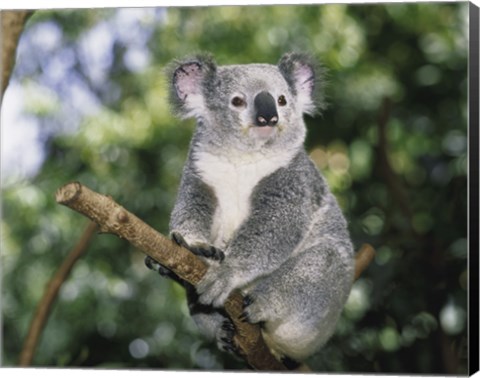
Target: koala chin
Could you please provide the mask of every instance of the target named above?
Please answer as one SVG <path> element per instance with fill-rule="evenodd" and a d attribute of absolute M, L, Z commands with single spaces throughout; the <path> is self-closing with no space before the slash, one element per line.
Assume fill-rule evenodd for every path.
<path fill-rule="evenodd" d="M 245 297 L 242 321 L 260 324 L 266 341 L 274 354 L 280 358 L 301 361 L 318 351 L 333 333 L 353 281 L 353 250 L 346 221 L 324 178 L 309 158 L 303 146 L 306 132 L 303 116 L 322 110 L 322 70 L 307 54 L 287 53 L 276 64 L 217 65 L 210 55 L 200 55 L 172 63 L 169 70 L 171 104 L 179 117 L 196 119 L 197 123 L 191 142 L 170 224 L 171 236 L 178 243 L 188 248 L 208 263 L 207 273 L 195 288 L 185 283 L 190 311 L 195 321 L 206 336 L 216 339 L 221 350 L 236 352 L 233 340 L 234 327 L 221 308 L 232 290 L 240 289 Z M 162 267 L 161 273 L 182 281 Z"/>
<path fill-rule="evenodd" d="M 268 126 L 260 127 L 254 126 L 250 128 L 249 132 L 250 136 L 261 141 L 266 141 L 272 138 L 277 134 L 278 128 L 274 126 Z"/>

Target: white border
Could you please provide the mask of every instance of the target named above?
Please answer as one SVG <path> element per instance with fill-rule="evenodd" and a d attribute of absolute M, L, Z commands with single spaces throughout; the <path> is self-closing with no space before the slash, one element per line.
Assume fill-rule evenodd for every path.
<path fill-rule="evenodd" d="M 62 0 L 40 0 L 36 1 L 32 0 L 13 0 L 9 1 L 3 1 L 0 6 L 0 10 L 5 9 L 10 9 L 14 10 L 23 9 L 35 9 L 96 8 L 131 7 L 152 7 L 173 6 L 177 7 L 182 6 L 209 6 L 232 5 L 288 5 L 311 4 L 334 3 L 353 3 L 357 4 L 370 3 L 390 3 L 427 2 L 434 2 L 431 0 L 393 0 L 388 1 L 374 0 L 334 0 L 320 1 L 316 0 L 306 1 L 284 0 L 263 0 L 256 2 L 252 0 L 187 0 L 180 2 L 177 0 L 85 0 L 72 0 L 68 1 Z M 452 0 L 435 0 L 435 2 L 452 2 Z M 473 2 L 478 6 L 480 0 L 474 0 Z"/>

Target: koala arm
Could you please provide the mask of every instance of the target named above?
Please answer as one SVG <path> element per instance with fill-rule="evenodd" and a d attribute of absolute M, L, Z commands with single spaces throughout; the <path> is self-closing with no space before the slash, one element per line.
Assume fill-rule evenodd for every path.
<path fill-rule="evenodd" d="M 177 232 L 183 237 L 188 245 L 207 245 L 216 204 L 215 196 L 211 189 L 197 176 L 191 164 L 187 163 L 183 172 L 177 199 L 171 215 L 170 224 L 170 234 Z M 189 162 L 193 160 L 188 159 Z"/>

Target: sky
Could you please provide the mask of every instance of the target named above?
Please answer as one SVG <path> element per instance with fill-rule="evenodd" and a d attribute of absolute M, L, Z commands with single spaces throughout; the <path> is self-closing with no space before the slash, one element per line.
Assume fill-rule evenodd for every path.
<path fill-rule="evenodd" d="M 22 87 L 17 83 L 12 83 L 9 87 L 5 94 L 2 105 L 1 122 L 2 127 L 1 142 L 1 152 L 2 182 L 10 182 L 21 177 L 29 177 L 37 172 L 40 167 L 43 160 L 43 151 L 42 144 L 39 140 L 39 129 L 37 123 L 33 120 L 22 116 L 23 103 L 22 98 Z"/>
<path fill-rule="evenodd" d="M 46 139 L 45 130 L 57 132 L 67 132 L 75 130 L 84 116 L 92 115 L 99 111 L 102 106 L 82 80 L 72 75 L 72 66 L 75 62 L 71 56 L 72 51 L 63 47 L 61 32 L 54 23 L 42 22 L 26 30 L 20 41 L 17 51 L 17 63 L 4 96 L 1 111 L 1 167 L 2 187 L 13 185 L 32 177 L 39 171 L 45 157 L 44 144 Z M 139 20 L 153 14 L 147 7 L 136 9 L 119 9 L 111 19 L 100 22 L 78 38 L 78 43 L 80 55 L 92 81 L 100 85 L 108 79 L 108 72 L 112 63 L 111 47 L 117 37 L 129 47 L 124 63 L 132 71 L 141 71 L 150 63 L 150 56 L 144 46 L 147 37 L 142 29 L 138 27 Z M 57 127 L 51 124 L 43 128 L 40 119 L 28 113 L 33 108 L 45 112 L 54 111 Z M 41 74 L 38 81 L 25 80 L 29 72 L 35 71 L 41 66 Z"/>

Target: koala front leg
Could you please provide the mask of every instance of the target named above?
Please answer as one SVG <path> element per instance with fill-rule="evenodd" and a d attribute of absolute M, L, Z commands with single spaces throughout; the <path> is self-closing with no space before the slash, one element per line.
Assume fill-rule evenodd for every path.
<path fill-rule="evenodd" d="M 194 171 L 191 165 L 192 158 L 189 158 L 183 172 L 177 199 L 171 215 L 170 224 L 170 237 L 179 245 L 186 248 L 196 255 L 206 259 L 207 263 L 222 261 L 224 257 L 223 251 L 213 246 L 209 242 L 212 219 L 216 204 L 215 195 L 207 185 L 201 181 Z M 158 271 L 161 275 L 169 277 L 183 285 L 187 284 L 174 273 L 151 258 L 147 257 L 144 262 L 148 268 Z"/>
<path fill-rule="evenodd" d="M 185 166 L 181 181 L 177 199 L 171 215 L 170 224 L 170 236 L 180 245 L 185 247 L 197 255 L 217 260 L 222 260 L 222 253 L 211 245 L 210 239 L 212 220 L 216 205 L 215 193 L 196 175 L 191 163 L 192 159 L 188 158 L 189 163 Z"/>

